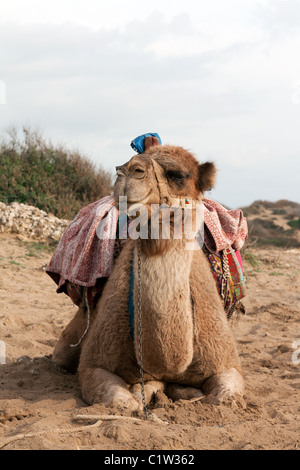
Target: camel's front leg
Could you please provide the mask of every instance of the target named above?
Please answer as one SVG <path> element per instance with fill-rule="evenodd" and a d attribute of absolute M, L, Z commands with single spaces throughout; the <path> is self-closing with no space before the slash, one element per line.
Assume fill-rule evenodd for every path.
<path fill-rule="evenodd" d="M 244 405 L 243 395 L 244 391 L 244 383 L 243 378 L 239 371 L 235 368 L 231 368 L 213 376 L 206 380 L 206 381 L 203 385 L 203 389 L 206 396 L 203 400 L 204 403 L 215 404 L 219 404 L 226 401 L 238 402 Z"/>
<path fill-rule="evenodd" d="M 56 364 L 67 369 L 72 372 L 76 372 L 78 366 L 81 349 L 81 345 L 74 346 L 79 342 L 82 335 L 85 330 L 87 323 L 86 316 L 83 309 L 79 308 L 75 316 L 70 322 L 62 333 L 57 344 L 56 345 L 53 354 L 52 361 Z"/>
<path fill-rule="evenodd" d="M 102 403 L 109 407 L 115 407 L 123 409 L 128 409 L 133 411 L 142 409 L 142 404 L 130 393 L 128 384 L 120 377 L 110 372 L 100 368 L 79 368 L 79 377 L 83 399 L 89 404 Z"/>

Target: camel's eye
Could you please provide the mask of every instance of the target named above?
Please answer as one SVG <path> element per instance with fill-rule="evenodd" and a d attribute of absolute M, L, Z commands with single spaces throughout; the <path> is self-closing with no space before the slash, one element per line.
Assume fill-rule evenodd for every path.
<path fill-rule="evenodd" d="M 170 179 L 177 181 L 182 181 L 184 179 L 184 175 L 178 171 L 172 170 L 171 170 L 167 172 L 167 177 Z"/>
<path fill-rule="evenodd" d="M 185 178 L 186 178 L 190 175 L 188 173 L 177 170 L 168 170 L 166 173 L 166 175 L 169 180 L 179 184 L 184 182 Z"/>
<path fill-rule="evenodd" d="M 133 170 L 132 175 L 134 177 L 140 179 L 144 177 L 145 173 L 145 171 L 141 168 L 137 168 Z"/>

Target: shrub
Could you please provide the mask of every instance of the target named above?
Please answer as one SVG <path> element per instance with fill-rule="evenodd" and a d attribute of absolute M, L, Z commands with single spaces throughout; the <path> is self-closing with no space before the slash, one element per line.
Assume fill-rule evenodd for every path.
<path fill-rule="evenodd" d="M 289 237 L 279 236 L 277 237 L 271 237 L 267 239 L 262 239 L 260 240 L 260 244 L 264 246 L 274 246 L 280 248 L 299 248 L 300 244 L 296 239 Z"/>
<path fill-rule="evenodd" d="M 284 230 L 284 228 L 275 224 L 272 220 L 268 219 L 262 219 L 256 218 L 248 221 L 249 233 L 248 243 L 254 243 L 255 241 L 256 246 L 275 246 L 281 248 L 290 248 L 299 247 L 300 245 L 299 241 L 294 236 L 294 231 L 298 224 L 298 221 L 294 220 L 294 224 L 292 224 L 292 228 L 288 230 Z"/>
<path fill-rule="evenodd" d="M 11 133 L 9 141 L 0 144 L 0 201 L 7 204 L 14 201 L 31 205 L 51 213 L 58 217 L 71 220 L 82 207 L 107 195 L 112 191 L 112 176 L 101 167 L 97 167 L 90 161 L 79 153 L 66 150 L 62 147 L 56 147 L 44 140 L 38 132 L 23 128 L 23 138 L 19 139 L 15 130 Z"/>
<path fill-rule="evenodd" d="M 290 220 L 288 223 L 289 226 L 293 228 L 300 229 L 300 218 L 295 220 Z"/>

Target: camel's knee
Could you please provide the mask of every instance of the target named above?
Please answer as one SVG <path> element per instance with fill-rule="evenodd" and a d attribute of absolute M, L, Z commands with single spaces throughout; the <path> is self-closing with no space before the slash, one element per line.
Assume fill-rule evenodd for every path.
<path fill-rule="evenodd" d="M 227 401 L 237 401 L 244 405 L 243 399 L 244 389 L 244 382 L 243 378 L 241 374 L 236 368 L 231 368 L 213 376 L 206 380 L 203 386 L 204 391 L 206 396 L 203 401 L 206 403 L 217 404 Z"/>
<path fill-rule="evenodd" d="M 79 368 L 79 377 L 83 399 L 86 402 L 91 405 L 97 403 L 102 403 L 107 406 L 119 408 L 123 409 L 138 410 L 142 409 L 142 404 L 130 393 L 128 384 L 120 377 L 110 372 L 100 368 Z"/>

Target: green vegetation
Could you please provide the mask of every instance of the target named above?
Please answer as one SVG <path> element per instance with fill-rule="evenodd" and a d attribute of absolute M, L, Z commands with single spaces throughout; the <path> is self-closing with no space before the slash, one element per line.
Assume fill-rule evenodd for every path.
<path fill-rule="evenodd" d="M 17 262 L 14 260 L 10 260 L 7 262 L 11 265 L 17 266 L 23 268 L 24 270 L 25 266 L 25 265 L 21 263 Z"/>
<path fill-rule="evenodd" d="M 253 268 L 260 268 L 260 263 L 257 257 L 254 253 L 247 251 L 246 250 L 243 254 L 243 259 L 249 263 Z"/>
<path fill-rule="evenodd" d="M 54 249 L 57 244 L 58 243 L 53 244 L 55 243 L 50 244 L 45 242 L 21 242 L 26 244 L 27 251 L 25 256 L 28 257 L 34 257 L 38 258 L 43 256 L 45 254 L 51 254 L 54 250 Z"/>
<path fill-rule="evenodd" d="M 269 246 L 274 246 L 280 248 L 298 248 L 300 244 L 297 240 L 291 237 L 285 236 L 271 236 L 267 238 L 260 239 L 258 245 Z"/>
<path fill-rule="evenodd" d="M 272 210 L 272 213 L 275 215 L 283 215 L 287 214 L 287 213 L 286 209 L 276 209 L 276 208 Z"/>
<path fill-rule="evenodd" d="M 22 264 L 13 260 L 10 260 L 9 263 L 10 264 L 18 266 L 22 266 Z"/>
<path fill-rule="evenodd" d="M 299 219 L 289 221 L 288 224 L 289 226 L 293 228 L 300 229 L 300 218 L 297 218 Z"/>
<path fill-rule="evenodd" d="M 91 162 L 77 152 L 71 152 L 61 147 L 56 147 L 46 141 L 38 132 L 23 128 L 21 139 L 15 130 L 10 133 L 10 140 L 0 143 L 0 201 L 8 204 L 14 201 L 31 205 L 59 217 L 71 220 L 81 208 L 109 194 L 112 189 L 112 176 L 100 167 L 98 168 Z"/>

